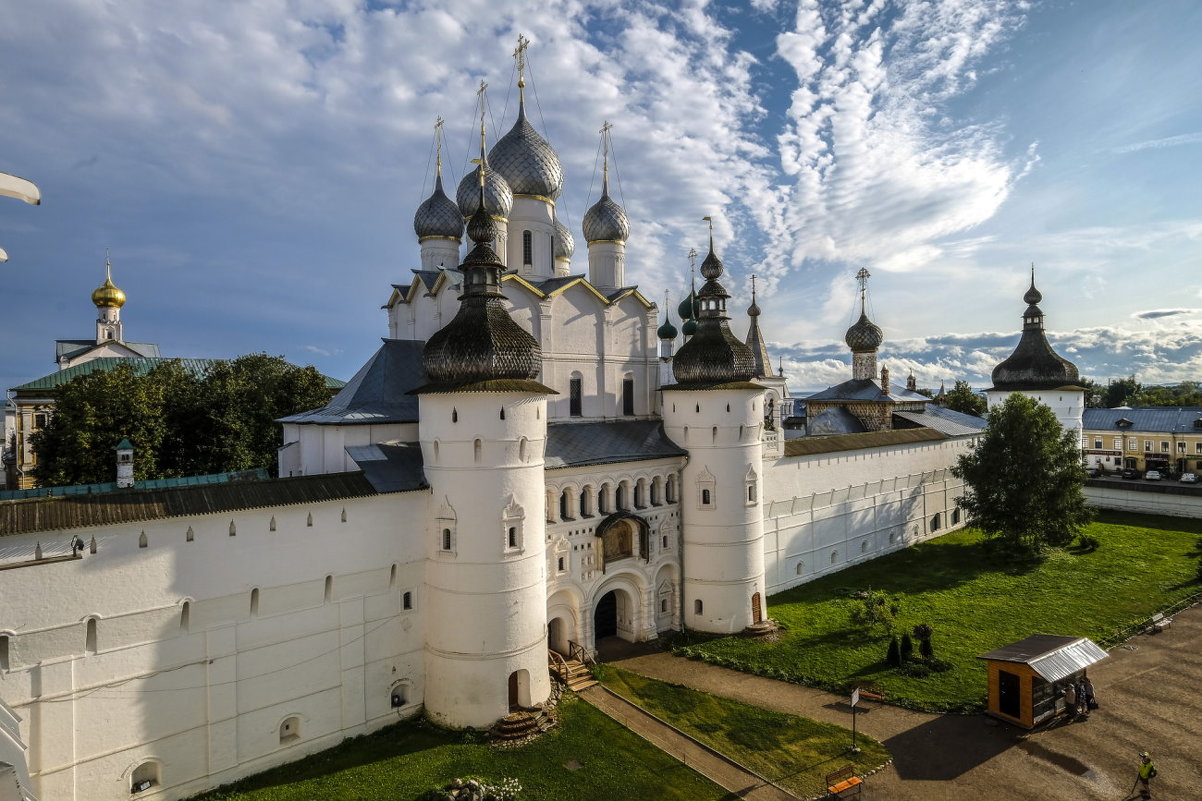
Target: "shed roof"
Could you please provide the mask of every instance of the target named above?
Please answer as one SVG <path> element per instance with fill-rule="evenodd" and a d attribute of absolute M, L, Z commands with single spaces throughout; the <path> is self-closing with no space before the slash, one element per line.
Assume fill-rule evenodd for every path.
<path fill-rule="evenodd" d="M 978 658 L 991 661 L 999 661 L 1026 664 L 1046 681 L 1053 682 L 1066 678 L 1109 656 L 1106 652 L 1087 638 L 1056 635 L 1037 634 L 982 655 Z"/>
<path fill-rule="evenodd" d="M 550 423 L 547 427 L 545 467 L 551 469 L 587 465 L 636 461 L 686 455 L 685 451 L 672 442 L 665 433 L 661 422 L 654 420 L 635 420 L 631 421 L 572 423 Z"/>
<path fill-rule="evenodd" d="M 785 455 L 791 457 L 915 443 L 921 442 L 945 440 L 948 436 L 930 428 L 918 428 L 833 435 L 829 436 L 812 436 L 786 440 Z"/>

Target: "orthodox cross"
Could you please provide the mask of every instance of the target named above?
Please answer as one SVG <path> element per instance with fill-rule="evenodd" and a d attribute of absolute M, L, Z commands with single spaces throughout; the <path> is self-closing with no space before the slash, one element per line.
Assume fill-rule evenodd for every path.
<path fill-rule="evenodd" d="M 870 275 L 866 268 L 861 268 L 855 276 L 860 286 L 861 306 L 862 315 L 865 313 L 865 299 L 868 279 Z"/>
<path fill-rule="evenodd" d="M 519 34 L 517 47 L 512 55 L 515 59 L 519 77 L 518 84 L 520 95 L 520 100 L 524 100 L 524 95 L 523 91 L 525 86 L 524 73 L 526 62 L 525 52 L 530 42 L 523 34 Z"/>

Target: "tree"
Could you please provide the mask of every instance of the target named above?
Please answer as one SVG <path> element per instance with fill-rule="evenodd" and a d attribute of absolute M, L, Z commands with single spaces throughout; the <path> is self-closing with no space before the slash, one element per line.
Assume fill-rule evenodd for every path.
<path fill-rule="evenodd" d="M 968 522 L 1002 545 L 1017 559 L 1037 557 L 1046 547 L 1065 547 L 1091 518 L 1081 489 L 1085 478 L 1076 431 L 1063 429 L 1049 407 L 1016 392 L 991 410 L 987 427 L 972 451 L 959 457 L 951 472 L 965 481 L 965 491 L 957 503 L 967 514 Z"/>
<path fill-rule="evenodd" d="M 276 418 L 324 405 L 331 397 L 324 378 L 312 367 L 299 368 L 278 357 L 254 354 L 211 364 L 204 374 L 189 373 L 178 360 L 167 361 L 139 376 L 128 364 L 78 377 L 60 388 L 50 423 L 31 440 L 38 460 L 34 475 L 42 485 L 112 482 L 115 472 L 114 447 L 125 436 L 135 447 L 135 479 L 160 478 L 275 467 L 277 449 L 282 443 L 282 430 Z"/>
<path fill-rule="evenodd" d="M 1102 400 L 1104 408 L 1115 408 L 1121 406 L 1131 406 L 1143 387 L 1132 376 L 1125 379 L 1110 382 L 1105 389 Z"/>
<path fill-rule="evenodd" d="M 1084 394 L 1085 404 L 1085 408 L 1104 408 L 1103 404 L 1105 393 L 1105 388 L 1091 379 L 1085 378 L 1080 378 L 1077 383 L 1085 390 Z"/>
<path fill-rule="evenodd" d="M 954 411 L 977 416 L 983 416 L 987 409 L 987 403 L 984 397 L 972 389 L 968 382 L 957 380 L 952 390 L 944 395 L 944 407 Z"/>

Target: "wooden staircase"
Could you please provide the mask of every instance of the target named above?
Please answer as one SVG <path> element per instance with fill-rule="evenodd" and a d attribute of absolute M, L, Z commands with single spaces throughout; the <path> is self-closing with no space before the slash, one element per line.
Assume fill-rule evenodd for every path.
<path fill-rule="evenodd" d="M 548 651 L 549 668 L 552 674 L 570 690 L 577 692 L 597 684 L 586 661 L 591 662 L 582 649 L 573 648 L 572 657 L 565 657 L 552 649 Z"/>

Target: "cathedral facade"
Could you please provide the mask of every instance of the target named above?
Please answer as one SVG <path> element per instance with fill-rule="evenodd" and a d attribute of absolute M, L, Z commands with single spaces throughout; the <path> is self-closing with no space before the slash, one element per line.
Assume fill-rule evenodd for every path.
<path fill-rule="evenodd" d="M 12 766 L 15 782 L 42 801 L 183 797 L 417 714 L 454 727 L 488 727 L 515 709 L 536 708 L 551 696 L 550 664 L 594 653 L 606 637 L 643 642 L 683 628 L 728 635 L 770 627 L 767 595 L 961 526 L 951 466 L 981 433 L 982 421 L 942 410 L 875 377 L 875 351 L 881 340 L 861 323 L 847 337 L 855 356 L 854 398 L 819 398 L 824 415 L 872 421 L 858 429 L 790 439 L 784 376 L 773 375 L 754 301 L 746 342 L 731 332 L 725 269 L 712 240 L 700 269 L 704 284 L 681 305 L 683 334 L 627 279 L 628 218 L 607 189 L 582 218 L 588 270 L 554 211 L 565 177 L 556 152 L 527 120 L 522 97 L 514 127 L 489 149 L 481 131 L 481 161 L 449 198 L 440 180 L 414 216 L 421 263 L 387 297 L 388 338 L 329 405 L 284 419 L 279 479 L 0 500 L 0 761 Z"/>

